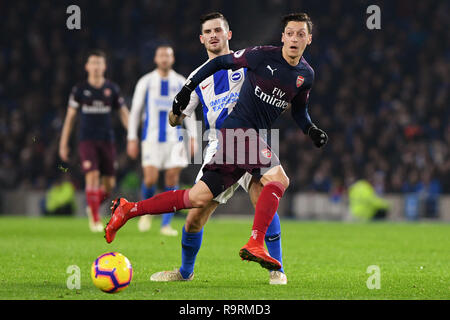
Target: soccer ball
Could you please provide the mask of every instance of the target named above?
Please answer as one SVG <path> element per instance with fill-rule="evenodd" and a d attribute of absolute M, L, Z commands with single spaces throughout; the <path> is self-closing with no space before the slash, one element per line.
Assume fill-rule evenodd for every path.
<path fill-rule="evenodd" d="M 91 277 L 95 286 L 106 293 L 116 293 L 121 291 L 128 287 L 132 278 L 132 267 L 130 261 L 123 255 L 117 252 L 111 252 L 100 255 L 93 263 L 91 269 Z"/>

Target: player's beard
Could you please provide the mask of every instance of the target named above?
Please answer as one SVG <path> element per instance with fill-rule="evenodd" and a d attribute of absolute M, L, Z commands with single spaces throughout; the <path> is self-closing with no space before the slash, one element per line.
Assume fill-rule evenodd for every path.
<path fill-rule="evenodd" d="M 219 41 L 218 44 L 219 45 L 213 46 L 210 44 L 207 49 L 210 52 L 215 55 L 220 55 L 226 53 L 226 46 Z"/>

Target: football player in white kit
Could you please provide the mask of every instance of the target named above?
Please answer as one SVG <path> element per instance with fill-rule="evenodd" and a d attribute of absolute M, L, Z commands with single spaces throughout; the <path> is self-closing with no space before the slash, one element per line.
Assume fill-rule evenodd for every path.
<path fill-rule="evenodd" d="M 218 144 L 215 129 L 219 130 L 223 122 L 233 109 L 239 97 L 239 93 L 245 77 L 246 69 L 233 70 L 221 70 L 205 80 L 192 92 L 190 102 L 179 118 L 170 111 L 169 120 L 171 125 L 175 126 L 180 124 L 182 120 L 195 116 L 194 110 L 200 103 L 202 106 L 206 130 L 208 130 L 208 144 L 204 153 L 203 165 L 209 162 L 216 151 Z M 220 204 L 226 203 L 232 196 L 236 189 L 240 186 L 249 193 L 252 204 L 256 205 L 262 186 L 258 180 L 252 179 L 252 175 L 246 173 L 237 183 L 226 190 L 203 208 L 196 208 L 190 209 L 182 233 L 182 266 L 172 271 L 164 271 L 153 274 L 150 279 L 154 281 L 180 281 L 193 279 L 195 259 L 202 243 L 203 228 L 210 216 Z M 205 64 L 210 60 L 218 56 L 230 53 L 229 44 L 232 35 L 227 21 L 221 13 L 213 12 L 202 17 L 200 41 L 206 48 L 209 59 Z M 279 216 L 276 214 L 267 232 L 265 240 L 270 255 L 282 263 L 281 234 Z M 282 267 L 279 271 L 271 270 L 269 284 L 287 284 L 287 278 Z M 203 172 L 200 168 L 196 182 L 201 178 Z M 193 72 L 188 78 L 192 76 L 202 65 Z"/>
<path fill-rule="evenodd" d="M 165 191 L 178 189 L 180 171 L 187 166 L 189 161 L 184 142 L 180 125 L 173 127 L 169 125 L 168 118 L 174 96 L 183 85 L 186 79 L 171 68 L 175 62 L 173 48 L 167 45 L 162 45 L 156 48 L 154 60 L 156 69 L 140 78 L 137 83 L 132 101 L 132 105 L 129 117 L 127 153 L 131 158 L 136 159 L 139 153 L 138 130 L 143 113 L 142 133 L 141 138 L 141 152 L 144 180 L 141 187 L 142 198 L 147 199 L 153 196 L 156 190 L 160 170 L 165 170 Z M 196 119 L 194 114 L 192 118 L 187 118 L 184 122 L 189 132 L 190 139 L 191 155 L 196 149 Z M 173 213 L 163 215 L 160 230 L 162 235 L 175 236 L 179 233 L 170 226 Z M 151 216 L 147 215 L 140 218 L 138 225 L 139 231 L 148 231 L 151 226 Z"/>

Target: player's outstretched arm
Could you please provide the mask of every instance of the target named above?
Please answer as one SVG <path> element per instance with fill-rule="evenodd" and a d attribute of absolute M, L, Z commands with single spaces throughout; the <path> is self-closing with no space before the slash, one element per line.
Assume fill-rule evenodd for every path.
<path fill-rule="evenodd" d="M 204 80 L 218 71 L 230 69 L 235 70 L 242 68 L 254 69 L 257 65 L 263 61 L 265 51 L 275 47 L 265 47 L 257 46 L 259 47 L 254 47 L 243 49 L 233 53 L 219 56 L 202 65 L 187 81 L 181 90 L 174 99 L 172 110 L 175 115 L 179 115 L 185 109 L 189 102 L 189 97 L 192 91 Z"/>
<path fill-rule="evenodd" d="M 74 125 L 77 112 L 76 108 L 68 107 L 62 130 L 59 146 L 59 155 L 62 160 L 66 162 L 68 162 L 69 158 L 69 139 Z"/>
<path fill-rule="evenodd" d="M 232 53 L 214 58 L 204 65 L 190 78 L 186 82 L 179 93 L 175 96 L 172 108 L 173 113 L 179 116 L 183 110 L 187 107 L 189 103 L 191 98 L 191 94 L 200 83 L 207 78 L 215 73 L 220 70 L 227 69 L 232 69 L 241 67 L 234 62 Z"/>

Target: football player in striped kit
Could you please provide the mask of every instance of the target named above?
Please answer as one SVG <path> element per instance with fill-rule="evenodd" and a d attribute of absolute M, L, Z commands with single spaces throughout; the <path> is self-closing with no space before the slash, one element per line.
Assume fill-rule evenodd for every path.
<path fill-rule="evenodd" d="M 141 187 L 141 194 L 143 199 L 148 199 L 155 194 L 160 170 L 165 170 L 164 182 L 166 191 L 178 189 L 180 171 L 188 165 L 188 156 L 185 146 L 180 125 L 173 127 L 169 125 L 168 118 L 174 96 L 184 84 L 185 78 L 173 70 L 174 58 L 173 47 L 166 45 L 162 45 L 156 48 L 154 59 L 156 69 L 142 76 L 137 83 L 133 97 L 128 126 L 128 136 L 127 153 L 131 158 L 136 159 L 139 153 L 138 130 L 143 112 L 144 117 L 142 125 L 141 144 L 141 154 L 144 180 Z M 185 119 L 185 124 L 190 136 L 191 155 L 196 149 L 196 120 L 195 116 Z M 174 213 L 163 214 L 160 231 L 162 235 L 175 236 L 179 233 L 171 227 L 170 223 Z M 151 216 L 147 215 L 140 218 L 138 225 L 139 231 L 148 231 L 151 226 Z"/>
<path fill-rule="evenodd" d="M 231 112 L 238 99 L 241 88 L 245 78 L 246 68 L 234 70 L 221 70 L 203 81 L 192 93 L 190 103 L 179 118 L 171 112 L 170 116 L 171 125 L 177 125 L 183 120 L 195 116 L 194 110 L 200 104 L 202 105 L 205 128 L 208 132 L 208 144 L 205 151 L 203 164 L 208 163 L 215 153 L 218 146 L 216 131 L 220 129 L 223 122 Z M 151 276 L 151 281 L 168 281 L 189 280 L 193 278 L 193 273 L 196 257 L 201 245 L 203 233 L 203 228 L 210 216 L 220 204 L 225 204 L 233 195 L 236 190 L 240 185 L 249 194 L 251 201 L 255 205 L 262 188 L 260 182 L 252 178 L 247 172 L 237 183 L 227 189 L 219 195 L 204 208 L 194 208 L 189 210 L 185 225 L 182 230 L 182 266 L 172 271 L 165 271 L 156 273 Z M 209 59 L 205 63 L 218 56 L 230 53 L 229 42 L 232 35 L 227 20 L 221 13 L 215 12 L 204 15 L 201 19 L 201 28 L 200 42 L 205 46 Z M 271 256 L 282 262 L 281 233 L 279 217 L 276 213 L 268 230 L 265 242 Z M 287 284 L 287 279 L 283 269 L 271 270 L 269 276 L 269 284 Z M 196 183 L 202 176 L 203 165 L 196 179 Z M 203 65 L 195 70 L 188 78 L 191 78 Z"/>

